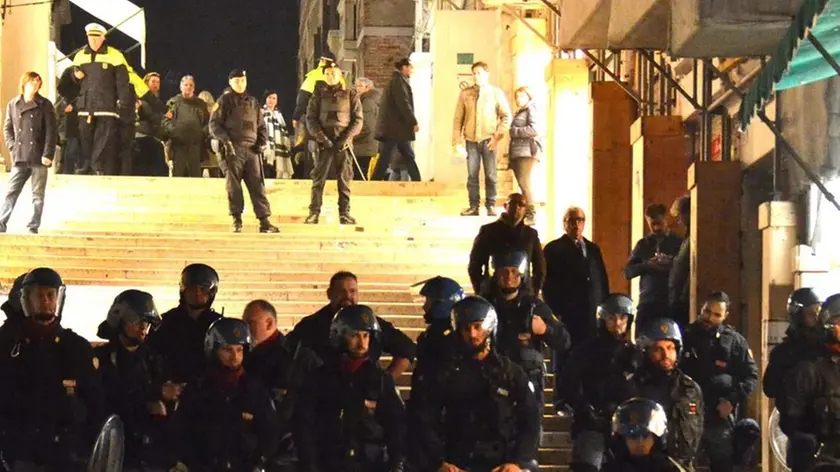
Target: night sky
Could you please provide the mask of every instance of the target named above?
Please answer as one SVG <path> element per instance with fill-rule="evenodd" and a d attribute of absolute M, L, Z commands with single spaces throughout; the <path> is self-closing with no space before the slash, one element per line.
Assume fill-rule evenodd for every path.
<path fill-rule="evenodd" d="M 294 103 L 297 86 L 296 70 L 298 41 L 298 0 L 131 0 L 137 5 L 146 8 L 147 48 L 146 70 L 141 69 L 139 47 L 125 56 L 141 77 L 145 72 L 155 71 L 161 74 L 163 84 L 161 96 L 164 100 L 178 93 L 179 78 L 186 74 L 195 75 L 198 91 L 209 90 L 217 97 L 227 85 L 227 75 L 232 68 L 244 68 L 248 74 L 248 90 L 260 100 L 265 90 L 274 89 L 279 91 L 284 114 L 289 119 Z M 63 28 L 61 49 L 66 54 L 86 43 L 84 25 L 97 20 L 73 5 L 73 23 Z M 108 44 L 125 51 L 136 42 L 119 32 L 114 32 L 108 36 Z"/>

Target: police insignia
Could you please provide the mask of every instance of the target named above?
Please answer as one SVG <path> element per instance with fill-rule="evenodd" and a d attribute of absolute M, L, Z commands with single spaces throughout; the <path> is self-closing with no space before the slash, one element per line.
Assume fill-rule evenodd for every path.
<path fill-rule="evenodd" d="M 370 320 L 369 315 L 365 313 L 364 312 L 361 316 L 363 323 L 368 324 L 369 324 Z"/>
<path fill-rule="evenodd" d="M 211 113 L 216 112 L 219 108 L 220 107 L 219 102 L 216 102 L 213 107 L 211 111 Z"/>
<path fill-rule="evenodd" d="M 749 347 L 748 350 L 748 355 L 750 359 L 754 359 L 754 356 L 752 351 Z"/>
<path fill-rule="evenodd" d="M 237 327 L 233 332 L 233 336 L 237 338 L 239 337 L 241 333 L 239 329 Z"/>
<path fill-rule="evenodd" d="M 95 370 L 98 370 L 100 365 L 99 360 L 97 357 L 93 357 L 92 363 Z"/>
<path fill-rule="evenodd" d="M 690 402 L 688 406 L 689 413 L 693 415 L 696 414 L 697 414 L 697 404 L 693 402 Z"/>
<path fill-rule="evenodd" d="M 638 416 L 635 412 L 631 412 L 629 415 L 629 416 L 628 420 L 631 425 L 634 425 L 638 424 L 639 420 Z"/>
<path fill-rule="evenodd" d="M 254 415 L 248 412 L 242 412 L 242 419 L 246 421 L 252 421 L 254 417 Z"/>
<path fill-rule="evenodd" d="M 667 334 L 668 330 L 668 325 L 663 323 L 663 324 L 660 325 L 660 330 L 663 334 Z"/>

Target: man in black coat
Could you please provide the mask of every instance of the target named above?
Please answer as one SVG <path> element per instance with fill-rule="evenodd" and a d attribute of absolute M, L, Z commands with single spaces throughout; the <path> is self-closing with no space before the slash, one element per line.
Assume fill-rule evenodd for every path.
<path fill-rule="evenodd" d="M 530 275 L 531 289 L 536 297 L 542 287 L 546 272 L 546 263 L 537 231 L 524 223 L 524 219 L 529 203 L 522 194 L 514 193 L 509 195 L 508 199 L 505 205 L 505 213 L 496 221 L 482 226 L 474 241 L 470 256 L 468 270 L 473 288 L 475 293 L 482 293 L 482 286 L 490 279 L 490 271 L 488 265 L 490 255 L 507 249 L 518 249 L 524 251 L 531 262 Z"/>
<path fill-rule="evenodd" d="M 33 200 L 33 215 L 28 226 L 30 233 L 37 234 L 41 222 L 48 172 L 48 167 L 52 165 L 57 139 L 56 120 L 52 102 L 38 93 L 42 84 L 42 78 L 35 72 L 25 72 L 20 81 L 20 95 L 11 100 L 6 109 L 4 128 L 4 139 L 12 157 L 13 166 L 0 212 L 0 233 L 6 232 L 6 226 L 25 183 L 31 177 Z"/>
<path fill-rule="evenodd" d="M 403 157 L 410 177 L 412 181 L 420 181 L 421 177 L 410 142 L 415 141 L 415 134 L 419 129 L 418 123 L 414 113 L 413 94 L 409 80 L 413 70 L 413 66 L 407 57 L 395 63 L 395 70 L 390 81 L 385 88 L 380 104 L 380 111 L 375 135 L 376 139 L 382 143 L 380 149 L 380 157 L 374 170 L 372 180 L 385 180 L 388 165 L 394 152 L 398 150 Z"/>
<path fill-rule="evenodd" d="M 546 268 L 543 296 L 553 313 L 560 317 L 571 337 L 572 348 L 597 333 L 596 310 L 598 306 L 609 295 L 609 285 L 607 275 L 600 248 L 594 243 L 582 237 L 586 219 L 584 211 L 577 207 L 569 207 L 563 218 L 566 234 L 546 245 L 544 249 Z M 555 355 L 553 361 L 555 372 L 555 382 L 559 381 L 563 360 L 560 356 Z M 559 412 L 565 410 L 563 399 L 558 397 L 554 400 Z M 562 391 L 557 384 L 555 392 Z"/>

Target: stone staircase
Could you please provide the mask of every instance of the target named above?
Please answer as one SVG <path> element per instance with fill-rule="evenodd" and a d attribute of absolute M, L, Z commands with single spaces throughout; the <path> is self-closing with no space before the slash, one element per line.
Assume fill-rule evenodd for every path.
<path fill-rule="evenodd" d="M 231 234 L 223 179 L 68 176 L 50 176 L 41 234 L 31 236 L 24 231 L 31 212 L 29 188 L 24 189 L 6 235 L 0 235 L 0 282 L 4 296 L 16 276 L 37 265 L 57 268 L 68 286 L 64 317 L 66 325 L 92 340 L 115 295 L 126 288 L 140 288 L 153 294 L 161 312 L 177 305 L 180 270 L 189 263 L 202 262 L 214 266 L 220 274 L 221 284 L 215 307 L 230 316 L 240 316 L 247 301 L 261 297 L 270 301 L 278 308 L 280 329 L 289 330 L 297 321 L 326 304 L 325 292 L 330 275 L 339 270 L 351 270 L 359 276 L 360 300 L 415 339 L 423 329 L 421 301 L 412 285 L 435 275 L 449 276 L 470 287 L 466 269 L 471 243 L 480 225 L 493 220 L 487 217 L 464 218 L 457 215 L 467 202 L 463 184 L 437 183 L 353 182 L 352 213 L 360 223 L 352 226 L 338 225 L 335 182 L 328 182 L 320 225 L 303 225 L 309 202 L 310 181 L 267 181 L 266 188 L 280 235 L 259 235 L 247 195 L 243 234 Z M 541 470 L 565 470 L 569 455 L 568 421 L 553 414 L 553 407 L 546 407 L 543 425 L 546 433 L 540 456 Z M 402 394 L 407 396 L 411 372 L 397 381 Z"/>

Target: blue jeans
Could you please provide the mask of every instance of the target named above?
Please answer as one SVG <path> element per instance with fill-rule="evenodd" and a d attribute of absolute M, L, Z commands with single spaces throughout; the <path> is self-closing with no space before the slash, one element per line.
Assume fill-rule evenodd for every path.
<path fill-rule="evenodd" d="M 469 198 L 469 204 L 470 208 L 478 208 L 480 201 L 479 169 L 482 163 L 484 167 L 485 199 L 485 207 L 495 207 L 497 194 L 496 184 L 497 180 L 496 157 L 496 150 L 490 150 L 488 146 L 490 139 L 479 142 L 466 141 L 468 175 L 467 186 Z"/>
<path fill-rule="evenodd" d="M 21 192 L 26 181 L 31 178 L 33 213 L 32 218 L 27 226 L 31 229 L 36 230 L 40 227 L 44 203 L 46 185 L 48 174 L 48 168 L 41 165 L 17 165 L 12 168 L 7 186 L 5 198 L 0 209 L 0 232 L 5 232 L 7 224 Z"/>

